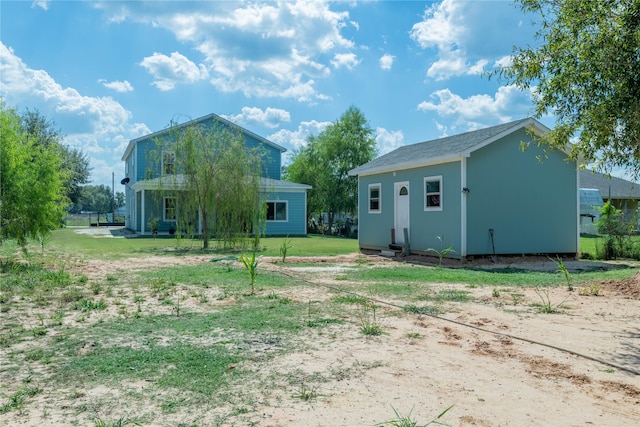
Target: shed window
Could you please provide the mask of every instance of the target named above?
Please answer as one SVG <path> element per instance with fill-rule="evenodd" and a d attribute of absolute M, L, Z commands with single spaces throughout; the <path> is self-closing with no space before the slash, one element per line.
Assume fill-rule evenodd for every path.
<path fill-rule="evenodd" d="M 174 197 L 165 197 L 163 205 L 163 221 L 174 222 L 177 218 L 177 214 L 176 209 L 177 199 Z"/>
<path fill-rule="evenodd" d="M 287 217 L 288 205 L 286 201 L 267 201 L 267 221 L 287 221 Z"/>
<path fill-rule="evenodd" d="M 368 188 L 369 190 L 369 213 L 381 213 L 381 184 L 370 184 Z"/>
<path fill-rule="evenodd" d="M 171 151 L 162 151 L 162 175 L 170 175 L 175 174 L 175 152 Z"/>
<path fill-rule="evenodd" d="M 442 211 L 442 176 L 437 176 L 433 177 L 424 177 L 425 199 L 425 211 Z"/>

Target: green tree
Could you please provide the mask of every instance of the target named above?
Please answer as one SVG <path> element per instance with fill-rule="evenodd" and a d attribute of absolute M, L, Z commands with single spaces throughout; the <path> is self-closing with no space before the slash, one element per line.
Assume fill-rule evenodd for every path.
<path fill-rule="evenodd" d="M 283 179 L 288 181 L 307 184 L 313 187 L 308 193 L 307 200 L 307 220 L 316 215 L 324 211 L 324 204 L 319 183 L 318 177 L 328 175 L 327 166 L 317 160 L 320 158 L 318 137 L 313 136 L 309 136 L 305 146 L 293 152 L 290 164 L 284 168 Z"/>
<path fill-rule="evenodd" d="M 536 117 L 551 113 L 558 119 L 555 127 L 542 141 L 553 147 L 565 147 L 573 136 L 578 136 L 572 147 L 572 158 L 583 157 L 585 164 L 595 163 L 597 169 L 607 172 L 613 167 L 624 167 L 637 177 L 640 172 L 640 47 L 640 2 L 636 0 L 516 0 L 524 11 L 535 14 L 539 28 L 537 35 L 538 43 L 532 47 L 515 47 L 512 64 L 499 69 L 498 74 L 523 89 L 535 88 Z"/>
<path fill-rule="evenodd" d="M 113 200 L 112 190 L 109 186 L 101 185 L 86 185 L 81 188 L 81 194 L 78 203 L 74 205 L 74 209 L 76 212 L 85 211 L 92 211 L 100 213 L 109 213 L 112 209 L 112 202 L 114 208 L 120 207 Z"/>
<path fill-rule="evenodd" d="M 44 239 L 50 232 L 61 224 L 66 203 L 64 195 L 63 178 L 61 171 L 62 159 L 58 150 L 54 147 L 41 143 L 38 137 L 28 132 L 23 128 L 20 118 L 14 109 L 9 109 L 0 100 L 0 240 L 15 239 L 21 246 L 25 246 L 29 238 Z"/>
<path fill-rule="evenodd" d="M 62 159 L 61 168 L 61 173 L 66 196 L 72 204 L 78 203 L 80 197 L 82 192 L 82 185 L 89 182 L 91 169 L 89 165 L 89 161 L 87 157 L 80 149 L 68 147 L 62 143 L 63 137 L 62 133 L 55 128 L 55 123 L 49 120 L 37 110 L 33 110 L 27 109 L 21 116 L 21 125 L 24 131 L 38 144 L 42 144 L 48 149 L 56 150 Z"/>
<path fill-rule="evenodd" d="M 338 121 L 330 125 L 316 137 L 308 138 L 306 146 L 295 153 L 290 164 L 287 169 L 286 179 L 313 186 L 309 199 L 309 205 L 313 212 L 319 213 L 324 211 L 328 213 L 330 231 L 333 224 L 335 213 L 355 213 L 357 208 L 357 177 L 349 176 L 348 172 L 352 169 L 370 161 L 376 156 L 375 139 L 364 114 L 357 108 L 351 105 Z"/>
<path fill-rule="evenodd" d="M 624 214 L 611 203 L 611 201 L 607 201 L 600 209 L 601 214 L 596 224 L 599 233 L 605 235 L 603 254 L 603 258 L 607 260 L 622 257 L 631 252 L 631 239 L 634 230 L 635 218 L 630 221 L 625 221 Z"/>
<path fill-rule="evenodd" d="M 178 223 L 183 225 L 192 222 L 195 215 L 200 215 L 202 228 L 204 249 L 209 248 L 210 237 L 215 236 L 228 248 L 244 242 L 251 232 L 255 235 L 254 245 L 257 245 L 265 220 L 265 204 L 261 197 L 260 187 L 261 183 L 262 157 L 260 148 L 248 148 L 240 129 L 232 126 L 216 122 L 207 126 L 200 124 L 193 124 L 185 126 L 172 126 L 169 140 L 157 140 L 158 147 L 152 157 L 159 158 L 168 148 L 175 153 L 175 173 L 164 177 L 160 181 L 164 187 L 162 194 L 169 192 L 179 199 L 177 209 Z M 176 185 L 180 187 L 180 191 L 175 192 Z"/>

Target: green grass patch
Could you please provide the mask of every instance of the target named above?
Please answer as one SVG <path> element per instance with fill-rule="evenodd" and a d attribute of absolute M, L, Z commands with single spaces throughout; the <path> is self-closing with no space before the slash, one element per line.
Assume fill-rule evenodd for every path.
<path fill-rule="evenodd" d="M 393 289 L 399 294 L 405 294 L 410 293 L 410 285 L 430 283 L 444 283 L 465 284 L 474 286 L 539 287 L 564 285 L 567 281 L 563 274 L 556 272 L 541 272 L 507 268 L 488 270 L 457 268 L 425 267 L 406 265 L 391 268 L 379 267 L 373 267 L 345 273 L 349 281 L 371 282 L 375 285 L 367 285 L 378 292 L 390 293 Z M 594 271 L 576 272 L 570 274 L 575 285 L 592 281 L 625 279 L 634 275 L 637 269 L 623 267 L 604 270 L 594 267 Z"/>
<path fill-rule="evenodd" d="M 147 236 L 143 236 L 128 238 L 98 238 L 85 234 L 76 233 L 74 229 L 64 228 L 53 232 L 49 243 L 46 248 L 47 253 L 55 253 L 59 256 L 77 256 L 81 253 L 84 258 L 111 260 L 150 255 L 180 256 L 190 254 L 201 254 L 208 253 L 214 255 L 234 253 L 217 249 L 216 241 L 212 241 L 211 245 L 212 249 L 208 251 L 202 251 L 202 241 L 198 239 L 177 239 L 171 236 L 161 236 L 154 238 Z M 287 251 L 287 256 L 331 256 L 358 252 L 359 248 L 357 240 L 337 237 L 311 236 L 305 237 L 290 237 L 290 246 Z M 280 257 L 283 237 L 264 237 L 260 239 L 259 255 Z M 39 246 L 34 243 L 30 246 L 30 251 L 39 251 Z"/>

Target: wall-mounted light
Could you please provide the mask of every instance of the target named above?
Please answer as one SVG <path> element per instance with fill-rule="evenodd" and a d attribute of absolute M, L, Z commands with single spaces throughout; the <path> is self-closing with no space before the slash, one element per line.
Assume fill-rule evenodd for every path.
<path fill-rule="evenodd" d="M 463 189 L 462 187 L 462 193 L 466 194 L 470 192 L 470 189 L 468 187 L 464 187 Z"/>

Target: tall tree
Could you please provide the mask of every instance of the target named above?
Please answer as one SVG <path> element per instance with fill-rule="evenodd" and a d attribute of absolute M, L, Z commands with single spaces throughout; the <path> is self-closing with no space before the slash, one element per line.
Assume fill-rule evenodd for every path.
<path fill-rule="evenodd" d="M 512 64 L 503 68 L 497 73 L 522 89 L 535 88 L 536 117 L 540 117 L 550 112 L 558 118 L 554 128 L 543 140 L 553 147 L 562 147 L 569 143 L 572 137 L 578 136 L 572 147 L 572 157 L 582 156 L 585 163 L 595 163 L 597 169 L 608 173 L 612 167 L 624 167 L 636 177 L 640 175 L 640 0 L 516 0 L 524 11 L 535 14 L 539 28 L 536 36 L 539 43 L 534 47 L 515 47 Z"/>
<path fill-rule="evenodd" d="M 94 186 L 92 185 L 87 185 L 80 187 L 81 195 L 78 202 L 74 206 L 74 212 L 87 211 L 92 211 L 100 213 L 111 213 L 112 207 L 117 208 L 124 205 L 124 197 L 123 193 L 116 193 L 116 199 L 113 198 L 112 190 L 109 186 L 101 185 Z"/>
<path fill-rule="evenodd" d="M 239 129 L 217 122 L 208 125 L 198 124 L 172 127 L 169 140 L 159 140 L 155 157 L 161 156 L 168 150 L 175 152 L 175 170 L 161 181 L 166 188 L 179 198 L 177 209 L 178 222 L 185 224 L 193 221 L 193 216 L 197 213 L 201 219 L 204 249 L 209 248 L 210 237 L 215 236 L 227 247 L 236 245 L 253 232 L 258 240 L 264 223 L 264 205 L 260 193 L 262 158 L 259 148 L 251 149 L 246 146 L 243 135 Z M 181 191 L 175 192 L 169 188 L 175 188 L 175 184 L 179 184 Z"/>
<path fill-rule="evenodd" d="M 0 240 L 15 239 L 20 245 L 25 246 L 29 238 L 42 238 L 49 234 L 52 229 L 60 226 L 63 217 L 65 201 L 61 168 L 62 160 L 58 150 L 41 142 L 38 138 L 23 128 L 21 120 L 15 110 L 7 108 L 0 99 Z"/>
<path fill-rule="evenodd" d="M 57 150 L 62 160 L 61 169 L 66 196 L 72 204 L 78 203 L 82 190 L 81 186 L 89 182 L 91 170 L 87 156 L 79 149 L 69 147 L 63 144 L 63 136 L 59 130 L 55 128 L 55 123 L 49 120 L 37 110 L 33 110 L 27 109 L 21 116 L 22 129 L 36 142 L 43 145 L 48 149 Z"/>
<path fill-rule="evenodd" d="M 348 171 L 373 159 L 377 154 L 373 133 L 364 115 L 358 108 L 351 106 L 343 114 L 338 121 L 330 125 L 316 137 L 310 137 L 307 142 L 307 146 L 295 153 L 287 172 L 287 178 L 293 181 L 313 186 L 311 199 L 313 203 L 313 208 L 328 213 L 330 230 L 336 213 L 355 213 L 357 206 L 357 177 L 348 176 Z"/>

